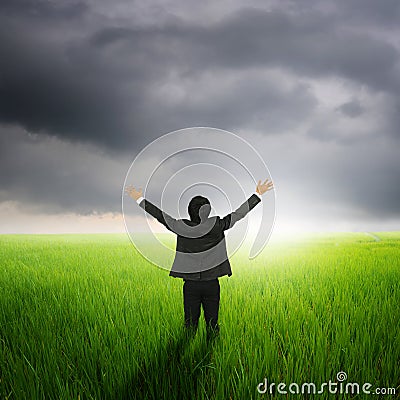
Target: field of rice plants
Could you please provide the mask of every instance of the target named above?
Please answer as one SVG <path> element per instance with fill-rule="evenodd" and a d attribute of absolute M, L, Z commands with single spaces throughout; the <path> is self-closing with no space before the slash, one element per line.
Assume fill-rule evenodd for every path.
<path fill-rule="evenodd" d="M 256 260 L 248 261 L 245 251 L 239 251 L 231 259 L 233 276 L 221 278 L 220 335 L 212 342 L 206 342 L 203 318 L 195 338 L 186 337 L 183 327 L 182 280 L 169 277 L 168 272 L 152 265 L 139 254 L 125 235 L 0 235 L 0 397 L 6 399 L 257 399 L 272 397 L 268 393 L 260 394 L 256 388 L 266 377 L 269 383 L 294 383 L 313 382 L 318 389 L 323 382 L 336 381 L 338 372 L 347 373 L 347 382 L 370 383 L 372 392 L 377 388 L 395 388 L 397 394 L 386 395 L 350 394 L 329 394 L 326 390 L 315 398 L 397 398 L 400 392 L 400 232 L 377 232 L 370 235 L 361 232 L 307 235 L 284 241 L 271 242 Z M 315 396 L 304 394 L 281 394 L 275 390 L 273 398 L 307 398 Z"/>

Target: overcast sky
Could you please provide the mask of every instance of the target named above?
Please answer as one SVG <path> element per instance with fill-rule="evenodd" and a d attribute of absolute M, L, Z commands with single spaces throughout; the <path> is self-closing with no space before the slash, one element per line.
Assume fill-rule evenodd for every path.
<path fill-rule="evenodd" d="M 325 231 L 375 231 L 400 229 L 400 2 L 396 0 L 297 1 L 121 1 L 1 0 L 0 9 L 0 232 L 125 232 L 121 213 L 121 191 L 127 171 L 136 155 L 149 143 L 168 132 L 194 126 L 209 126 L 234 132 L 255 147 L 267 163 L 276 187 L 276 232 Z"/>

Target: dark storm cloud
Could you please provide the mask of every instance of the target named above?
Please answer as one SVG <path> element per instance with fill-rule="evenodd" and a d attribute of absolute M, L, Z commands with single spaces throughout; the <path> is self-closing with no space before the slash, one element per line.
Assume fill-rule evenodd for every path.
<path fill-rule="evenodd" d="M 92 43 L 105 47 L 114 44 L 131 51 L 138 51 L 141 56 L 144 48 L 146 54 L 158 54 L 159 59 L 168 67 L 179 66 L 187 73 L 217 67 L 229 70 L 241 70 L 249 67 L 260 66 L 266 67 L 270 66 L 283 68 L 299 74 L 314 77 L 319 76 L 338 75 L 369 86 L 376 90 L 399 90 L 398 70 L 399 52 L 394 46 L 365 32 L 353 32 L 341 26 L 339 21 L 328 16 L 311 11 L 293 15 L 280 10 L 268 11 L 252 8 L 243 8 L 213 25 L 196 24 L 187 24 L 183 21 L 168 23 L 161 27 L 152 27 L 141 29 L 107 27 L 93 35 Z"/>
<path fill-rule="evenodd" d="M 347 116 L 351 118 L 354 118 L 359 116 L 364 113 L 364 109 L 361 104 L 357 99 L 354 99 L 350 101 L 345 103 L 344 103 L 338 107 L 337 108 L 336 110 L 341 112 Z"/>
<path fill-rule="evenodd" d="M 80 1 L 57 2 L 45 0 L 38 0 L 34 1 L 30 0 L 2 0 L 0 4 L 0 14 L 20 18 L 28 18 L 37 19 L 41 22 L 47 19 L 61 19 L 80 18 L 88 9 L 86 2 Z"/>
<path fill-rule="evenodd" d="M 3 123 L 20 124 L 29 131 L 54 135 L 77 141 L 92 141 L 104 145 L 114 141 L 119 146 L 129 133 L 126 117 L 129 113 L 121 87 L 123 83 L 117 79 L 106 79 L 106 72 L 101 73 L 101 64 L 92 69 L 93 60 L 81 59 L 79 53 L 70 57 L 68 48 L 59 47 L 57 43 L 34 37 L 14 37 L 10 33 L 2 35 L 8 37 L 9 41 L 0 43 L 0 53 L 8 55 L 1 60 L 0 116 Z"/>
<path fill-rule="evenodd" d="M 124 176 L 130 160 L 120 159 L 116 161 L 109 158 L 102 152 L 95 148 L 82 145 L 72 145 L 49 136 L 33 135 L 28 135 L 20 129 L 10 129 L 0 126 L 0 203 L 6 201 L 16 202 L 26 211 L 53 214 L 68 212 L 75 212 L 82 215 L 99 214 L 109 212 L 118 213 L 121 209 L 121 194 Z"/>
<path fill-rule="evenodd" d="M 328 213 L 331 204 L 338 205 L 349 210 L 354 210 L 354 215 L 361 215 L 366 219 L 387 220 L 400 215 L 400 188 L 398 184 L 400 167 L 400 158 L 396 156 L 397 151 L 395 147 L 391 148 L 378 134 L 359 141 L 353 146 L 320 146 L 318 152 L 312 152 L 305 150 L 302 158 L 301 169 L 304 179 L 300 182 L 310 181 L 299 190 L 308 191 L 308 197 L 312 204 L 324 204 Z M 307 193 L 302 193 L 305 199 Z"/>
<path fill-rule="evenodd" d="M 298 15 L 291 15 L 278 12 L 260 12 L 254 9 L 244 10 L 217 27 L 209 42 L 217 44 L 208 48 L 215 51 L 214 56 L 224 65 L 242 65 L 257 64 L 277 66 L 291 71 L 296 74 L 315 78 L 327 76 L 339 76 L 366 85 L 374 90 L 399 91 L 399 77 L 397 67 L 399 59 L 398 51 L 390 44 L 374 38 L 365 33 L 353 33 L 349 31 L 341 30 L 338 21 L 313 13 L 306 13 Z M 240 42 L 240 46 L 233 45 Z"/>
<path fill-rule="evenodd" d="M 121 181 L 129 164 L 124 154 L 131 156 L 152 140 L 164 133 L 189 126 L 213 126 L 237 132 L 249 131 L 283 141 L 275 169 L 280 170 L 289 184 L 296 183 L 295 171 L 307 171 L 309 180 L 324 202 L 342 203 L 350 209 L 362 209 L 365 215 L 399 216 L 399 192 L 393 183 L 398 176 L 398 166 L 389 150 L 398 146 L 400 118 L 400 59 L 393 33 L 397 30 L 400 4 L 396 1 L 363 0 L 340 2 L 281 1 L 267 9 L 244 7 L 224 10 L 218 18 L 185 18 L 184 12 L 178 18 L 158 4 L 154 20 L 141 21 L 141 13 L 147 6 L 143 3 L 133 8 L 121 3 L 6 0 L 0 3 L 0 100 L 1 146 L 0 201 L 15 200 L 30 207 L 53 213 L 69 210 L 84 214 L 119 210 L 119 196 Z M 314 87 L 332 79 L 347 92 L 334 103 L 326 106 Z M 324 147 L 325 152 L 297 151 L 316 142 Z M 117 18 L 111 11 L 119 5 L 127 8 L 125 18 Z M 299 135 L 298 144 L 284 138 L 287 132 Z M 344 150 L 330 163 L 329 151 L 337 151 L 338 147 Z M 378 138 L 387 143 L 387 147 L 378 148 L 373 138 Z M 369 176 L 373 176 L 375 189 L 370 190 Z M 34 140 L 24 132 L 39 134 Z"/>
<path fill-rule="evenodd" d="M 394 28 L 398 29 L 398 22 L 400 18 L 400 3 L 396 0 L 385 0 L 381 1 L 369 0 L 351 0 L 339 2 L 328 0 L 279 0 L 280 5 L 289 12 L 296 14 L 312 11 L 327 16 L 331 20 L 341 21 L 343 25 L 351 28 L 355 26 L 359 28 L 363 26 L 368 30 L 376 26 L 380 26 L 386 30 L 389 28 Z"/>
<path fill-rule="evenodd" d="M 286 128 L 290 119 L 297 120 L 295 113 L 300 112 L 306 117 L 316 105 L 310 90 L 300 83 L 291 90 L 281 89 L 281 82 L 268 83 L 264 88 L 257 83 L 262 77 L 257 69 L 279 68 L 301 77 L 314 78 L 328 76 L 340 76 L 375 90 L 397 94 L 399 90 L 398 52 L 391 44 L 373 37 L 364 32 L 358 33 L 342 30 L 338 20 L 314 11 L 293 14 L 277 9 L 268 11 L 252 8 L 244 8 L 210 24 L 200 21 L 196 24 L 176 18 L 148 26 L 115 26 L 113 20 L 102 19 L 98 24 L 87 16 L 95 13 L 84 3 L 73 3 L 69 6 L 50 2 L 6 2 L 3 6 L 0 51 L 4 56 L 1 63 L 0 118 L 3 123 L 20 124 L 29 131 L 50 134 L 76 141 L 88 141 L 107 147 L 121 150 L 134 146 L 141 146 L 163 133 L 186 126 L 213 125 L 227 129 L 272 127 L 271 132 L 280 128 L 281 115 L 287 115 Z M 195 81 L 206 72 L 211 74 L 205 86 L 189 87 L 182 86 L 185 95 L 173 102 L 159 90 L 175 77 L 176 82 Z M 236 73 L 242 79 L 228 88 L 224 87 L 224 73 Z M 203 95 L 200 101 L 194 101 L 193 90 Z M 56 18 L 67 19 L 60 25 L 54 23 Z M 211 86 L 213 96 L 207 96 Z M 227 94 L 215 95 L 220 90 Z M 88 24 L 76 23 L 81 19 Z M 265 112 L 275 107 L 275 112 Z"/>
<path fill-rule="evenodd" d="M 382 1 L 368 0 L 351 0 L 337 4 L 337 13 L 338 17 L 346 19 L 348 21 L 358 21 L 362 23 L 374 24 L 378 26 L 381 26 L 386 29 L 389 28 L 398 28 L 400 17 L 400 3 L 396 0 L 386 0 Z"/>

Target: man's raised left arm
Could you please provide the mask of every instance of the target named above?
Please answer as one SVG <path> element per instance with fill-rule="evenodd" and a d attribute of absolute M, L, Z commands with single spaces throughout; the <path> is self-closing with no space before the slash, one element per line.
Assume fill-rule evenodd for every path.
<path fill-rule="evenodd" d="M 156 219 L 168 229 L 175 233 L 177 223 L 177 220 L 161 210 L 155 205 L 143 197 L 143 192 L 141 188 L 137 189 L 132 186 L 127 186 L 126 191 L 139 205 L 142 208 Z"/>

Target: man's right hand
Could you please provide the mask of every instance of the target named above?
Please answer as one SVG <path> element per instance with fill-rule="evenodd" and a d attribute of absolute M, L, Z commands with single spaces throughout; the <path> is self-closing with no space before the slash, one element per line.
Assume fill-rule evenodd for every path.
<path fill-rule="evenodd" d="M 261 182 L 261 180 L 259 180 L 256 188 L 256 192 L 261 195 L 262 195 L 268 191 L 273 189 L 273 183 L 267 179 L 266 179 L 264 183 Z"/>

